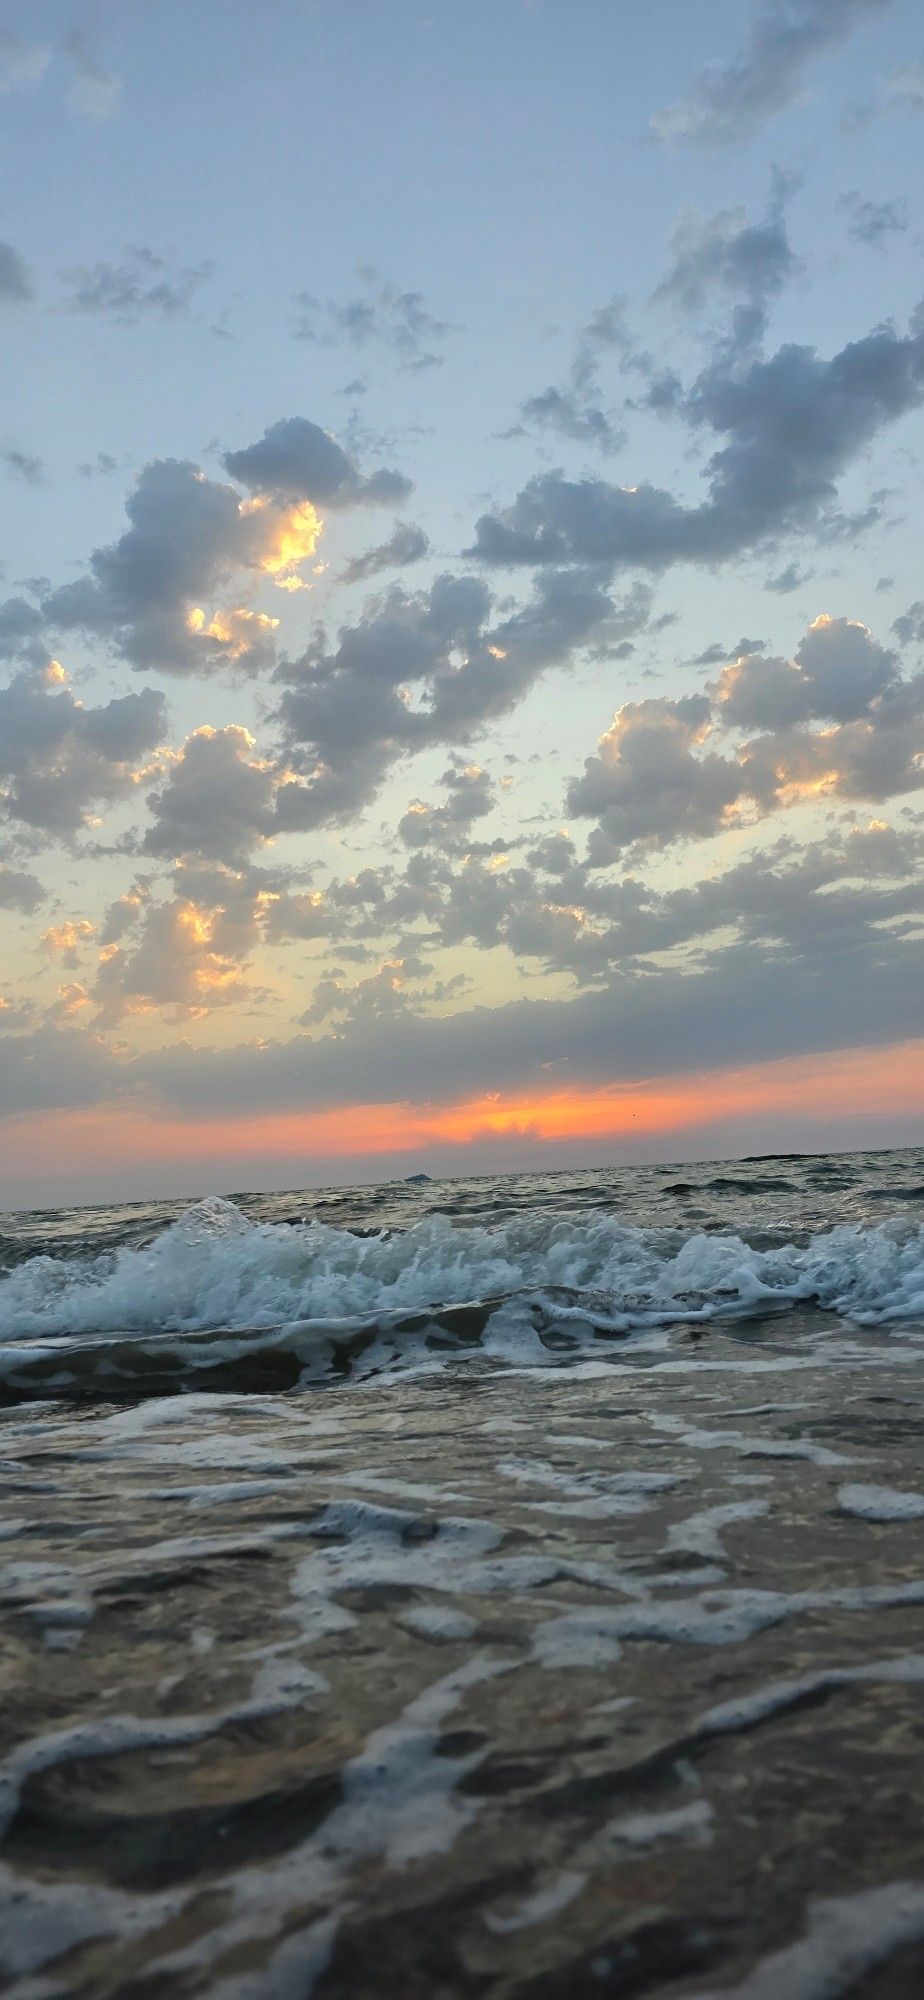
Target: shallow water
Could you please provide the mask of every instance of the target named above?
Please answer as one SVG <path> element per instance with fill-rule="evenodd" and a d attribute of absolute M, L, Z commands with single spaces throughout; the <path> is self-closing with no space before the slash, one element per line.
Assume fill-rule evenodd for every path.
<path fill-rule="evenodd" d="M 392 1187 L 3 1218 L 1 1463 L 0 1968 L 16 1997 L 216 1994 L 223 2000 L 318 2000 L 719 1993 L 912 2000 L 924 1973 L 924 1847 L 920 1811 L 924 1669 L 924 1319 L 920 1152 Z"/>

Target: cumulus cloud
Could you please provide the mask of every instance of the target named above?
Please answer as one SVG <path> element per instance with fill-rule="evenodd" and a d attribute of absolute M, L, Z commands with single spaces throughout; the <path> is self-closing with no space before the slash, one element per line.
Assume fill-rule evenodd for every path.
<path fill-rule="evenodd" d="M 204 725 L 189 736 L 179 757 L 172 764 L 165 784 L 147 797 L 153 817 L 143 839 L 143 852 L 153 856 L 200 855 L 232 866 L 246 859 L 254 848 L 272 837 L 275 830 L 274 807 L 275 784 L 272 763 L 256 756 L 253 737 L 243 728 L 232 725 L 217 729 Z"/>
<path fill-rule="evenodd" d="M 119 263 L 101 261 L 92 266 L 71 269 L 63 273 L 67 304 L 72 311 L 106 318 L 120 325 L 133 325 L 143 318 L 173 319 L 187 312 L 197 292 L 211 275 L 212 266 L 208 261 L 192 266 L 181 266 L 156 253 L 148 246 L 128 247 Z"/>
<path fill-rule="evenodd" d="M 139 779 L 139 762 L 162 741 L 167 724 L 164 697 L 150 687 L 94 707 L 84 705 L 71 693 L 63 669 L 55 662 L 44 668 L 29 668 L 16 675 L 0 693 L 0 798 L 9 819 L 63 838 L 82 828 L 94 808 L 131 795 Z"/>
<path fill-rule="evenodd" d="M 0 858 L 0 908 L 17 911 L 29 915 L 45 898 L 46 892 L 40 880 L 30 871 L 10 866 Z"/>
<path fill-rule="evenodd" d="M 201 909 L 195 902 L 178 897 L 171 901 L 145 905 L 136 930 L 127 941 L 103 947 L 91 995 L 103 1024 L 112 1024 L 126 1016 L 168 1010 L 173 1019 L 203 1018 L 217 1007 L 237 1004 L 248 996 L 248 985 L 237 956 L 222 949 L 215 935 L 219 914 Z"/>
<path fill-rule="evenodd" d="M 678 404 L 690 428 L 724 440 L 705 464 L 708 498 L 688 506 L 668 490 L 647 483 L 623 488 L 598 479 L 568 480 L 560 470 L 534 476 L 509 507 L 479 518 L 472 555 L 497 566 L 573 562 L 662 570 L 679 561 L 723 561 L 794 529 L 850 527 L 836 512 L 837 482 L 849 465 L 887 424 L 920 405 L 924 397 L 924 327 L 902 336 L 886 325 L 824 360 L 813 348 L 788 344 L 768 358 L 745 360 L 722 348 Z M 873 505 L 863 517 L 864 524 L 877 516 Z"/>
<path fill-rule="evenodd" d="M 412 594 L 397 585 L 369 605 L 356 624 L 342 627 L 333 649 L 321 631 L 301 658 L 278 669 L 287 686 L 278 709 L 286 754 L 297 776 L 276 795 L 280 827 L 307 828 L 349 818 L 371 800 L 390 766 L 406 755 L 439 743 L 468 743 L 489 722 L 510 711 L 549 666 L 564 662 L 615 616 L 613 604 L 592 575 L 552 572 L 540 578 L 532 600 L 522 609 L 493 622 L 491 594 L 479 578 L 442 574 L 427 591 Z M 644 622 L 647 604 L 636 615 Z"/>
<path fill-rule="evenodd" d="M 663 698 L 625 704 L 599 743 L 597 753 L 586 760 L 583 776 L 571 783 L 566 806 L 571 815 L 595 819 L 613 856 L 638 843 L 664 845 L 675 839 L 705 837 L 719 828 L 744 789 L 744 777 L 735 759 L 701 748 L 710 731 L 710 704 L 705 696 L 694 696 L 677 701 Z"/>
<path fill-rule="evenodd" d="M 89 919 L 70 919 L 49 927 L 43 934 L 40 941 L 41 947 L 48 954 L 59 959 L 63 966 L 75 970 L 79 967 L 82 954 L 91 938 L 95 937 L 96 927 Z"/>
<path fill-rule="evenodd" d="M 724 724 L 744 729 L 774 729 L 811 719 L 853 720 L 865 714 L 873 702 L 898 681 L 896 656 L 881 645 L 861 622 L 821 615 L 813 621 L 791 661 L 767 658 L 759 654 L 745 654 L 726 667 L 716 687 Z"/>
<path fill-rule="evenodd" d="M 102 638 L 134 667 L 183 674 L 229 666 L 245 672 L 269 667 L 275 654 L 274 633 L 279 620 L 228 599 L 231 589 L 263 579 L 297 585 L 300 564 L 313 555 L 322 523 L 310 502 L 284 507 L 268 497 L 245 501 L 234 487 L 208 478 L 191 461 L 161 460 L 145 466 L 126 502 L 129 526 L 117 542 L 92 553 L 87 576 L 50 592 L 42 606 L 47 623 L 57 630 L 79 629 Z"/>
<path fill-rule="evenodd" d="M 752 138 L 762 124 L 787 109 L 801 97 L 811 65 L 888 7 L 890 0 L 775 0 L 755 17 L 741 51 L 728 63 L 713 63 L 699 73 L 686 96 L 652 116 L 651 130 L 661 142 L 710 146 L 736 144 Z"/>
<path fill-rule="evenodd" d="M 27 302 L 33 298 L 34 290 L 31 274 L 24 258 L 9 242 L 2 240 L 0 244 L 0 305 L 15 305 Z"/>
<path fill-rule="evenodd" d="M 223 464 L 230 475 L 257 494 L 271 497 L 284 506 L 303 502 L 337 508 L 360 504 L 398 505 L 412 492 L 411 482 L 397 471 L 382 469 L 364 479 L 333 437 L 311 421 L 295 416 L 277 421 L 251 446 L 224 455 Z"/>
<path fill-rule="evenodd" d="M 340 574 L 340 582 L 351 583 L 367 580 L 389 569 L 407 566 L 427 556 L 430 546 L 429 539 L 421 527 L 408 523 L 398 523 L 387 540 L 350 559 Z"/>
<path fill-rule="evenodd" d="M 397 831 L 402 842 L 411 849 L 434 848 L 447 853 L 458 853 L 469 846 L 473 824 L 493 811 L 496 801 L 496 791 L 490 774 L 478 765 L 460 765 L 456 763 L 444 772 L 441 782 L 447 795 L 443 804 L 435 806 L 421 800 L 413 800 L 399 821 Z"/>
<path fill-rule="evenodd" d="M 568 811 L 596 821 L 592 852 L 602 866 L 633 847 L 664 847 L 674 840 L 708 837 L 742 817 L 750 820 L 815 797 L 885 800 L 920 786 L 924 748 L 924 676 L 902 682 L 894 657 L 858 622 L 821 616 L 812 623 L 792 660 L 748 654 L 726 666 L 710 693 L 677 700 L 658 698 L 624 705 L 568 793 Z M 736 745 L 726 742 L 730 731 L 742 738 Z"/>
<path fill-rule="evenodd" d="M 274 662 L 277 619 L 240 601 L 240 593 L 265 580 L 291 590 L 305 587 L 300 567 L 314 555 L 323 524 L 317 506 L 343 507 L 364 502 L 395 502 L 406 497 L 410 485 L 399 473 L 382 470 L 364 479 L 332 438 L 308 420 L 292 418 L 273 425 L 255 445 L 226 455 L 225 467 L 251 491 L 245 498 L 236 487 L 208 477 L 193 462 L 173 459 L 156 460 L 144 467 L 125 503 L 129 525 L 117 542 L 92 552 L 86 576 L 49 592 L 41 607 L 48 625 L 54 630 L 80 630 L 100 638 L 134 667 L 188 675 L 227 666 L 244 673 L 268 670 Z"/>
<path fill-rule="evenodd" d="M 44 628 L 44 620 L 40 611 L 25 599 L 17 596 L 0 602 L 0 658 L 9 659 L 21 654 L 31 654 L 39 645 Z"/>

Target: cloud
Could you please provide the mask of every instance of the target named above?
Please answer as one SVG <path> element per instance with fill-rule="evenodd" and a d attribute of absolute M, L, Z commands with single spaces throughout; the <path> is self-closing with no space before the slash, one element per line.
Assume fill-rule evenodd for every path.
<path fill-rule="evenodd" d="M 91 938 L 96 935 L 96 927 L 89 919 L 69 919 L 47 928 L 40 941 L 41 948 L 51 956 L 59 958 L 63 966 L 75 970 L 79 968 L 82 955 Z"/>
<path fill-rule="evenodd" d="M 334 508 L 373 503 L 397 505 L 407 498 L 413 488 L 411 482 L 397 471 L 383 469 L 364 479 L 331 435 L 306 418 L 293 417 L 278 420 L 251 446 L 224 455 L 223 464 L 230 475 L 257 494 L 270 496 L 283 506 L 305 501 Z"/>
<path fill-rule="evenodd" d="M 175 265 L 146 246 L 127 248 L 120 263 L 99 262 L 92 266 L 72 268 L 62 274 L 68 295 L 66 302 L 71 311 L 106 318 L 119 325 L 135 325 L 144 317 L 172 319 L 187 313 L 195 294 L 211 275 L 212 265 L 207 261 L 188 267 Z"/>
<path fill-rule="evenodd" d="M 29 268 L 22 256 L 12 245 L 5 241 L 0 241 L 0 304 L 14 305 L 27 302 L 34 297 L 34 289 Z"/>
<path fill-rule="evenodd" d="M 44 628 L 44 620 L 41 612 L 22 597 L 12 597 L 0 602 L 0 658 L 11 658 L 19 654 L 30 655 L 37 650 Z M 34 664 L 40 664 L 37 657 Z"/>
<path fill-rule="evenodd" d="M 47 893 L 39 879 L 31 872 L 11 867 L 0 859 L 0 908 L 19 911 L 29 915 L 44 900 Z"/>
<path fill-rule="evenodd" d="M 650 126 L 655 138 L 665 143 L 711 146 L 734 145 L 751 139 L 763 123 L 786 110 L 801 97 L 810 67 L 826 52 L 834 50 L 858 28 L 886 9 L 890 0 L 775 0 L 755 17 L 740 53 L 728 63 L 713 63 L 699 73 L 685 97 L 653 115 Z"/>
<path fill-rule="evenodd" d="M 86 707 L 72 695 L 62 668 L 54 661 L 47 668 L 21 671 L 0 693 L 0 802 L 11 819 L 56 837 L 67 837 L 83 827 L 93 807 L 130 796 L 138 780 L 137 763 L 162 740 L 167 725 L 164 697 L 150 687 L 95 707 Z"/>
<path fill-rule="evenodd" d="M 654 298 L 676 306 L 683 316 L 698 312 L 718 293 L 743 301 L 751 314 L 746 329 L 739 319 L 737 330 L 739 346 L 743 337 L 754 340 L 763 330 L 769 306 L 800 266 L 788 240 L 783 206 L 787 187 L 779 176 L 767 215 L 761 222 L 749 223 L 743 204 L 705 216 L 692 204 L 685 205 L 677 216 L 670 237 L 671 267 L 655 291 Z"/>
<path fill-rule="evenodd" d="M 694 696 L 677 701 L 663 698 L 625 704 L 599 743 L 596 755 L 586 759 L 583 777 L 571 783 L 566 801 L 568 814 L 596 819 L 613 857 L 636 843 L 665 845 L 674 840 L 709 836 L 723 825 L 728 811 L 742 795 L 744 777 L 735 759 L 713 752 L 697 754 L 710 729 L 710 704 L 705 696 Z"/>
<path fill-rule="evenodd" d="M 598 865 L 607 865 L 630 848 L 665 847 L 675 840 L 705 838 L 741 819 L 750 820 L 817 798 L 888 799 L 921 786 L 924 748 L 924 675 L 908 682 L 899 679 L 895 658 L 858 622 L 821 616 L 809 627 L 792 661 L 749 654 L 725 667 L 711 693 L 678 700 L 659 698 L 624 704 L 568 792 L 568 812 L 597 821 L 591 849 Z M 732 731 L 747 739 L 727 748 L 720 739 Z"/>
<path fill-rule="evenodd" d="M 398 523 L 390 537 L 384 542 L 349 560 L 340 574 L 340 582 L 351 583 L 366 580 L 388 569 L 407 566 L 428 555 L 430 545 L 428 537 L 418 525 Z"/>
<path fill-rule="evenodd" d="M 41 459 L 13 447 L 8 447 L 0 452 L 0 459 L 10 475 L 30 485 L 42 484 L 44 476 L 44 469 Z"/>
<path fill-rule="evenodd" d="M 93 52 L 88 33 L 79 27 L 68 34 L 63 44 L 63 51 L 71 66 L 72 75 L 68 93 L 68 101 L 72 109 L 82 115 L 95 120 L 105 120 L 115 112 L 121 92 L 121 80 L 103 67 Z"/>
<path fill-rule="evenodd" d="M 360 265 L 357 272 L 364 290 L 346 302 L 322 301 L 306 290 L 296 295 L 298 315 L 294 329 L 296 338 L 317 343 L 333 344 L 342 340 L 360 349 L 374 344 L 391 350 L 399 357 L 399 366 L 410 372 L 418 372 L 442 365 L 438 347 L 453 330 L 451 324 L 432 315 L 421 292 L 397 288 L 384 280 L 374 268 Z"/>
<path fill-rule="evenodd" d="M 592 575 L 551 572 L 540 578 L 533 598 L 525 607 L 491 623 L 492 597 L 481 579 L 444 574 L 436 578 L 429 590 L 412 594 L 397 585 L 369 605 L 356 624 L 341 627 L 335 649 L 320 632 L 300 660 L 281 666 L 278 677 L 288 683 L 277 710 L 286 755 L 298 777 L 281 786 L 276 802 L 280 826 L 303 829 L 346 820 L 370 803 L 389 768 L 404 756 L 437 744 L 470 742 L 490 722 L 509 712 L 550 665 L 567 662 L 573 649 L 586 643 L 618 614 Z M 626 611 L 627 621 L 645 622 L 647 601 Z"/>
<path fill-rule="evenodd" d="M 472 828 L 477 820 L 490 814 L 496 803 L 496 791 L 490 774 L 479 766 L 455 764 L 444 772 L 441 782 L 448 795 L 442 806 L 432 806 L 421 800 L 412 801 L 398 823 L 397 832 L 403 843 L 411 849 L 431 848 L 449 854 L 460 853 L 470 846 Z"/>
<path fill-rule="evenodd" d="M 787 595 L 811 581 L 811 573 L 800 570 L 796 561 L 792 560 L 780 571 L 764 580 L 764 589 L 782 595 Z"/>
<path fill-rule="evenodd" d="M 273 766 L 254 755 L 254 740 L 245 729 L 233 725 L 218 729 L 205 725 L 190 734 L 179 757 L 173 763 L 163 787 L 147 796 L 153 819 L 143 838 L 143 853 L 154 856 L 198 855 L 233 866 L 245 861 L 252 849 L 270 839 L 275 831 Z"/>
<path fill-rule="evenodd" d="M 92 994 L 101 1023 L 111 1025 L 129 1014 L 148 1014 L 165 1008 L 174 1019 L 203 1018 L 216 1008 L 237 1004 L 247 997 L 249 989 L 237 956 L 222 949 L 215 935 L 221 914 L 202 909 L 194 902 L 180 897 L 165 903 L 148 903 L 141 912 L 137 934 L 129 945 L 113 943 L 102 950 Z"/>
<path fill-rule="evenodd" d="M 625 365 L 632 365 L 632 345 L 625 323 L 622 301 L 615 297 L 596 309 L 579 333 L 566 387 L 551 385 L 520 404 L 520 423 L 504 436 L 519 437 L 528 426 L 548 430 L 568 440 L 596 447 L 607 454 L 617 451 L 625 442 L 625 434 L 603 405 L 599 377 L 601 357 L 609 350 L 617 351 Z"/>
<path fill-rule="evenodd" d="M 242 673 L 268 669 L 274 657 L 276 618 L 227 599 L 241 576 L 248 585 L 267 580 L 298 588 L 300 564 L 313 555 L 322 523 L 310 501 L 285 506 L 266 495 L 244 500 L 234 487 L 210 479 L 192 462 L 168 459 L 145 466 L 125 504 L 130 526 L 116 543 L 93 552 L 87 576 L 50 592 L 41 607 L 48 624 L 59 630 L 79 629 L 104 639 L 135 668 L 183 674 L 229 666 Z"/>
<path fill-rule="evenodd" d="M 612 571 L 633 566 L 659 572 L 680 561 L 723 561 L 795 529 L 851 529 L 836 511 L 837 479 L 884 426 L 924 402 L 924 327 L 902 336 L 886 325 L 824 360 L 812 348 L 786 344 L 768 359 L 754 357 L 744 362 L 721 349 L 683 397 L 680 410 L 690 427 L 725 440 L 705 464 L 708 498 L 688 506 L 668 490 L 646 483 L 624 488 L 597 479 L 569 480 L 558 470 L 533 477 L 510 506 L 479 518 L 472 554 L 491 565 L 597 563 Z M 862 518 L 864 524 L 877 516 L 872 506 Z"/>
<path fill-rule="evenodd" d="M 924 644 L 924 598 L 913 602 L 906 611 L 894 620 L 891 628 L 901 645 Z"/>
<path fill-rule="evenodd" d="M 877 202 L 855 190 L 843 194 L 838 201 L 838 209 L 848 217 L 847 232 L 853 241 L 861 242 L 880 249 L 890 237 L 907 231 L 909 225 L 907 204 L 902 198 Z"/>
<path fill-rule="evenodd" d="M 207 1049 L 177 1042 L 134 1058 L 118 1057 L 78 1029 L 56 1038 L 44 1031 L 18 1038 L 17 1059 L 2 1066 L 0 1103 L 7 1112 L 95 1100 L 133 1091 L 187 1119 L 370 1102 L 449 1103 L 495 1091 L 548 1093 L 550 1078 L 588 1085 L 671 1074 L 906 1039 L 919 1034 L 924 952 L 918 943 L 892 939 L 887 932 L 843 955 L 824 951 L 803 956 L 738 946 L 695 971 L 673 965 L 658 976 L 615 980 L 572 999 L 523 999 L 499 1006 L 478 1006 L 430 1019 L 410 1009 L 365 1019 L 317 1039 L 306 1034 L 273 1042 Z"/>
<path fill-rule="evenodd" d="M 29 89 L 40 81 L 49 63 L 51 52 L 47 44 L 28 42 L 14 30 L 0 28 L 0 95 Z"/>
<path fill-rule="evenodd" d="M 580 400 L 574 390 L 564 390 L 551 386 L 521 404 L 521 414 L 524 424 L 547 428 L 566 438 L 579 442 L 595 445 L 605 452 L 613 452 L 625 442 L 625 432 L 616 427 L 601 405 Z"/>
<path fill-rule="evenodd" d="M 745 655 L 726 667 L 716 687 L 724 725 L 747 729 L 776 729 L 811 719 L 832 719 L 841 723 L 866 715 L 872 703 L 898 682 L 896 656 L 880 645 L 865 626 L 856 621 L 821 615 L 810 625 L 792 661 Z"/>

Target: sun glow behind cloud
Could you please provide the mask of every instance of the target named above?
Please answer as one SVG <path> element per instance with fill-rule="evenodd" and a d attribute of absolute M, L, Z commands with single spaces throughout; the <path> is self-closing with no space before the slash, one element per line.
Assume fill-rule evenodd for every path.
<path fill-rule="evenodd" d="M 507 1142 L 529 1145 L 531 1165 L 541 1169 L 546 1146 L 553 1166 L 556 1145 L 586 1143 L 589 1158 L 631 1159 L 709 1157 L 709 1132 L 720 1132 L 723 1146 L 738 1128 L 749 1149 L 773 1142 L 783 1120 L 823 1138 L 833 1107 L 842 1104 L 861 1144 L 866 1120 L 924 1115 L 924 1041 L 883 1048 L 852 1049 L 830 1055 L 585 1089 L 579 1086 L 516 1094 L 492 1093 L 449 1104 L 373 1103 L 275 1113 L 184 1118 L 146 1103 L 13 1119 L 19 1175 L 54 1173 L 63 1187 L 70 1173 L 85 1175 L 87 1158 L 105 1158 L 109 1169 L 163 1166 L 175 1186 L 192 1185 L 203 1171 L 223 1185 L 248 1162 L 277 1161 L 292 1185 L 310 1185 L 326 1175 L 362 1181 L 365 1161 L 423 1158 L 451 1173 L 478 1171 Z"/>

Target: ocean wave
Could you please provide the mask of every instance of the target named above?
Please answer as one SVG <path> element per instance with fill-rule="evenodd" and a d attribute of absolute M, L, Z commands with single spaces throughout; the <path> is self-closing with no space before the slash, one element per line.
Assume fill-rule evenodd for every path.
<path fill-rule="evenodd" d="M 466 1225 L 433 1214 L 405 1229 L 358 1233 L 317 1220 L 286 1224 L 250 1222 L 234 1204 L 215 1197 L 195 1205 L 149 1244 L 69 1257 L 34 1256 L 0 1278 L 0 1340 L 19 1342 L 78 1336 L 261 1331 L 314 1322 L 378 1322 L 389 1317 L 513 1299 L 531 1301 L 564 1324 L 583 1317 L 613 1334 L 676 1322 L 738 1317 L 798 1304 L 819 1307 L 862 1325 L 887 1325 L 924 1315 L 924 1227 L 894 1219 L 875 1227 L 843 1225 L 815 1235 L 805 1244 L 762 1241 L 758 1247 L 737 1234 L 630 1226 L 603 1212 L 526 1213 L 492 1226 Z"/>

